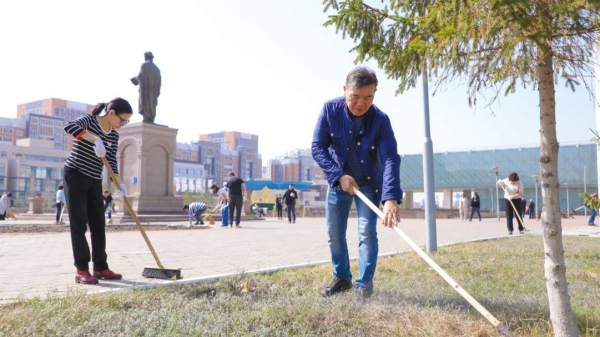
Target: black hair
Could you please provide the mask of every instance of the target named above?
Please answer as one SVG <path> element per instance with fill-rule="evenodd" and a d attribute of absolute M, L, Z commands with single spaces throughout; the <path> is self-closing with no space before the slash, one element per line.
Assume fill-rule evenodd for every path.
<path fill-rule="evenodd" d="M 514 182 L 514 181 L 518 181 L 520 180 L 518 174 L 515 172 L 511 172 L 513 173 L 510 173 L 508 177 L 509 181 Z"/>
<path fill-rule="evenodd" d="M 346 86 L 349 87 L 358 89 L 372 85 L 374 85 L 377 89 L 378 81 L 375 72 L 367 67 L 360 66 L 353 69 L 347 76 L 346 82 Z"/>
<path fill-rule="evenodd" d="M 122 98 L 118 97 L 112 100 L 108 103 L 98 103 L 94 108 L 91 115 L 99 115 L 104 109 L 107 113 L 111 110 L 114 110 L 116 115 L 120 115 L 126 113 L 132 114 L 133 112 L 132 108 L 128 101 Z"/>
<path fill-rule="evenodd" d="M 8 197 L 12 197 L 12 193 L 11 192 L 7 192 L 6 194 Z"/>
<path fill-rule="evenodd" d="M 60 190 L 64 189 L 64 186 L 63 185 L 59 185 L 58 188 Z"/>
<path fill-rule="evenodd" d="M 107 190 L 105 190 L 104 193 L 109 193 L 109 191 Z"/>
<path fill-rule="evenodd" d="M 184 205 L 183 210 L 188 210 L 189 208 L 189 206 L 188 205 Z"/>
<path fill-rule="evenodd" d="M 294 185 L 292 184 L 290 184 L 288 185 L 294 187 Z"/>

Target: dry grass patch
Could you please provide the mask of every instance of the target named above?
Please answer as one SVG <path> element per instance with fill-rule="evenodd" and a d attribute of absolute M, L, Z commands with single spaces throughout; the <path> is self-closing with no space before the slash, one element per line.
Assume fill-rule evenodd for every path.
<path fill-rule="evenodd" d="M 268 275 L 239 276 L 208 284 L 198 284 L 95 296 L 75 296 L 59 299 L 34 299 L 3 307 L 0 319 L 0 335 L 13 336 L 330 336 L 499 336 L 494 328 L 473 309 L 413 252 L 390 258 L 380 259 L 375 281 L 376 293 L 367 303 L 357 302 L 351 292 L 325 299 L 318 292 L 331 281 L 331 266 L 326 266 L 279 272 Z M 542 239 L 538 236 L 529 235 L 513 239 L 464 244 L 441 248 L 433 258 L 451 275 L 515 334 L 521 336 L 552 336 L 543 273 Z M 600 336 L 600 259 L 598 239 L 565 237 L 565 248 L 572 303 L 582 336 Z M 249 293 L 242 293 L 239 286 L 248 281 Z"/>

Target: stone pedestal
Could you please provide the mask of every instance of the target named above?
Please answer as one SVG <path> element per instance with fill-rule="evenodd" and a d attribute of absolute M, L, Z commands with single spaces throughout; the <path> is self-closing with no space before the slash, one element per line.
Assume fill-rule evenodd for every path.
<path fill-rule="evenodd" d="M 29 202 L 29 209 L 27 213 L 30 214 L 43 214 L 43 199 L 41 198 L 30 198 L 32 197 L 28 198 Z"/>
<path fill-rule="evenodd" d="M 174 172 L 174 158 L 177 130 L 166 126 L 141 122 L 127 125 L 118 131 L 120 136 L 118 153 L 119 171 L 121 178 L 127 189 L 128 193 L 127 197 L 131 204 L 136 214 L 182 214 L 183 199 L 173 195 Z M 118 201 L 119 210 L 125 210 L 123 203 Z"/>

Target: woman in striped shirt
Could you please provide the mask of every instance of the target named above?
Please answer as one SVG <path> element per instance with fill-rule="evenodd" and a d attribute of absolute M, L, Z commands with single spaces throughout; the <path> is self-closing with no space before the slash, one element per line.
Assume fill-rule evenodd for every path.
<path fill-rule="evenodd" d="M 118 145 L 119 135 L 115 130 L 128 123 L 132 115 L 132 109 L 129 103 L 121 98 L 116 98 L 108 103 L 99 103 L 90 114 L 72 121 L 65 126 L 64 130 L 75 138 L 73 148 L 65 166 L 64 181 L 64 186 L 70 222 L 71 238 L 75 263 L 77 270 L 75 279 L 76 283 L 94 284 L 98 283 L 98 278 L 107 279 L 121 279 L 122 275 L 112 272 L 109 268 L 107 262 L 104 209 L 104 202 L 102 192 L 102 181 L 103 163 L 100 157 L 105 157 L 116 175 L 118 176 L 118 170 L 116 156 Z M 91 234 L 92 253 L 90 257 L 89 247 L 85 235 L 88 224 Z M 119 184 L 125 193 L 118 192 L 113 195 L 116 199 L 127 193 L 124 184 Z M 93 277 L 89 272 L 89 261 L 93 261 Z M 99 116 L 104 111 L 103 115 Z"/>

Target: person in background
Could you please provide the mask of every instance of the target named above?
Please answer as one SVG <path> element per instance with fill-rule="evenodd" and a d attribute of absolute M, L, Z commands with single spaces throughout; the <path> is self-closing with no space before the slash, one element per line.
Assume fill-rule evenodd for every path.
<path fill-rule="evenodd" d="M 118 180 L 119 176 L 117 158 L 119 135 L 116 130 L 127 124 L 133 113 L 131 106 L 127 101 L 121 98 L 116 98 L 107 103 L 100 103 L 95 106 L 92 112 L 65 124 L 64 131 L 74 137 L 74 144 L 70 155 L 65 164 L 64 187 L 70 224 L 71 238 L 73 249 L 74 263 L 77 269 L 75 280 L 77 283 L 94 284 L 98 283 L 98 278 L 113 280 L 121 279 L 123 275 L 112 272 L 107 263 L 105 223 L 102 177 L 104 166 L 101 158 L 105 157 Z M 115 184 L 119 184 L 123 192 L 114 195 L 120 197 L 127 194 L 126 186 L 118 181 L 112 181 Z M 91 256 L 86 236 L 88 225 L 91 233 L 91 243 L 92 249 Z M 93 277 L 89 272 L 89 261 L 93 261 Z"/>
<path fill-rule="evenodd" d="M 476 211 L 479 218 L 479 220 L 481 223 L 480 204 L 480 197 L 479 197 L 477 192 L 475 192 L 473 198 L 472 196 L 470 204 L 471 208 L 471 212 L 469 221 L 472 221 L 473 216 Z"/>
<path fill-rule="evenodd" d="M 497 184 L 502 187 L 505 193 L 504 197 L 506 200 L 506 211 L 507 227 L 510 235 L 513 235 L 513 218 L 515 215 L 515 208 L 516 210 L 516 214 L 521 214 L 522 203 L 521 198 L 523 194 L 523 186 L 519 179 L 517 172 L 511 172 L 507 179 L 498 180 Z M 520 234 L 525 234 L 525 229 L 520 217 L 517 217 L 517 220 Z"/>
<path fill-rule="evenodd" d="M 596 215 L 597 215 L 597 210 L 592 208 L 589 204 L 587 200 L 586 201 L 585 199 L 584 204 L 586 207 L 590 212 L 590 217 L 588 221 L 588 225 L 591 226 L 595 226 L 595 223 L 594 223 Z M 590 197 L 594 198 L 598 198 L 598 194 L 599 193 L 595 192 L 591 194 Z"/>
<path fill-rule="evenodd" d="M 295 210 L 295 204 L 298 197 L 298 195 L 294 188 L 293 184 L 289 184 L 289 188 L 285 193 L 283 197 L 283 199 L 286 205 L 288 216 L 289 223 L 295 223 L 296 219 Z"/>
<path fill-rule="evenodd" d="M 459 202 L 459 211 L 460 221 L 465 221 L 467 220 L 467 216 L 469 205 L 469 201 L 465 193 L 462 193 Z"/>
<path fill-rule="evenodd" d="M 10 198 L 12 197 L 12 193 L 10 192 L 6 192 L 0 199 L 0 220 L 6 220 L 7 217 L 10 217 L 11 213 L 10 206 Z"/>
<path fill-rule="evenodd" d="M 218 193 L 219 193 L 219 197 L 218 202 L 221 206 L 222 208 L 221 213 L 222 211 L 222 223 L 221 227 L 227 227 L 228 225 L 228 220 L 229 216 L 228 213 L 229 209 L 228 204 L 228 195 L 227 182 L 223 182 L 223 188 L 220 189 Z"/>
<path fill-rule="evenodd" d="M 62 222 L 60 218 L 61 218 L 62 209 L 66 203 L 66 201 L 64 191 L 64 187 L 62 184 L 58 186 L 58 189 L 56 193 L 56 210 L 57 208 L 56 217 L 56 224 L 58 225 Z"/>
<path fill-rule="evenodd" d="M 203 202 L 194 202 L 192 203 L 183 207 L 183 211 L 188 213 L 189 217 L 189 225 L 186 227 L 191 229 L 194 218 L 197 222 L 193 225 L 204 225 L 201 215 L 207 210 L 208 206 Z"/>
<path fill-rule="evenodd" d="M 531 219 L 535 219 L 535 210 L 536 206 L 532 199 L 530 199 L 528 207 L 529 207 L 528 210 L 529 218 Z"/>
<path fill-rule="evenodd" d="M 264 211 L 263 210 L 259 205 L 255 203 L 253 207 L 253 209 L 254 213 L 260 217 L 262 217 L 264 215 Z"/>
<path fill-rule="evenodd" d="M 103 193 L 104 205 L 104 210 L 106 214 L 107 212 L 108 218 L 108 222 L 106 223 L 112 223 L 112 219 L 111 215 L 113 199 L 112 195 L 111 194 L 110 195 L 108 190 L 105 190 Z"/>
<path fill-rule="evenodd" d="M 227 184 L 228 194 L 229 216 L 229 223 L 231 228 L 233 228 L 234 218 L 235 217 L 236 228 L 240 228 L 241 213 L 243 205 L 243 199 L 246 195 L 246 186 L 244 181 L 240 178 L 236 177 L 234 172 L 229 172 L 228 176 L 230 179 Z"/>
<path fill-rule="evenodd" d="M 278 221 L 283 219 L 283 199 L 281 194 L 278 194 L 277 198 L 276 199 L 276 205 Z"/>

